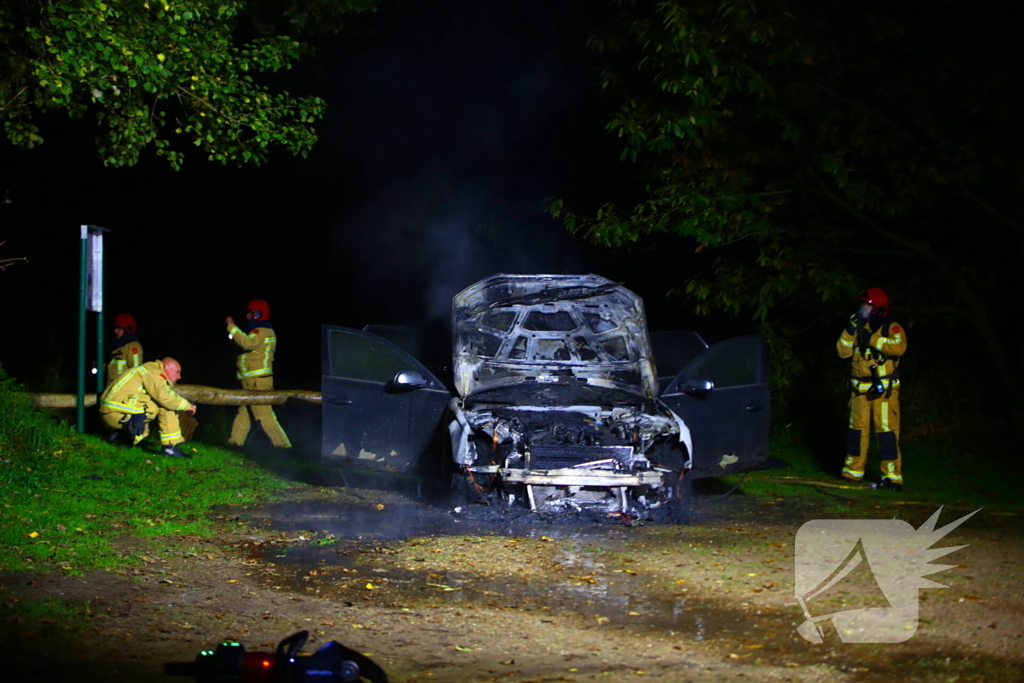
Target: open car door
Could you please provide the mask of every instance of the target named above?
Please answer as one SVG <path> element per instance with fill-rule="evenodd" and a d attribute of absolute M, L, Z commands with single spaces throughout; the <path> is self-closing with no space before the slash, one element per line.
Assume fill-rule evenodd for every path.
<path fill-rule="evenodd" d="M 374 334 L 347 328 L 322 326 L 322 455 L 325 460 L 343 460 L 373 468 L 402 473 L 436 475 L 442 469 L 442 454 L 429 452 L 435 433 L 451 396 L 445 386 L 416 359 L 391 342 Z"/>
<path fill-rule="evenodd" d="M 760 334 L 725 340 L 713 346 L 691 360 L 684 370 L 666 385 L 660 398 L 685 421 L 691 432 L 693 448 L 690 477 L 697 478 L 720 476 L 759 468 L 767 462 L 770 419 L 770 394 L 767 378 L 766 348 Z"/>

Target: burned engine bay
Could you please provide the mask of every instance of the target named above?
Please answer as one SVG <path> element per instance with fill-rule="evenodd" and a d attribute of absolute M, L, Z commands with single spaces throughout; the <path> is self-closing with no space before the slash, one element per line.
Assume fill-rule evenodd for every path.
<path fill-rule="evenodd" d="M 657 378 L 641 299 L 625 288 L 600 276 L 494 275 L 461 292 L 454 300 L 454 378 L 459 395 L 449 405 L 455 418 L 449 425 L 454 457 L 468 497 L 526 506 L 533 511 L 596 510 L 622 514 L 659 507 L 678 496 L 678 485 L 693 453 L 689 430 L 683 420 L 657 398 Z"/>

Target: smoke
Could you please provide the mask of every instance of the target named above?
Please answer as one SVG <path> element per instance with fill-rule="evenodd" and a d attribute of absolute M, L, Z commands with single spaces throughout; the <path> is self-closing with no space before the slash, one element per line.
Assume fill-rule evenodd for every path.
<path fill-rule="evenodd" d="M 358 306 L 375 317 L 362 322 L 402 324 L 448 324 L 452 297 L 460 290 L 496 272 L 558 273 L 587 271 L 581 249 L 560 224 L 545 213 L 546 198 L 559 194 L 566 175 L 573 172 L 571 155 L 559 154 L 567 122 L 578 105 L 581 85 L 574 85 L 563 55 L 548 45 L 557 28 L 537 21 L 534 12 L 466 2 L 456 8 L 432 7 L 428 32 L 413 7 L 391 16 L 391 35 L 402 37 L 375 51 L 360 51 L 340 63 L 337 78 L 346 106 L 332 114 L 327 140 L 347 165 L 358 169 L 358 206 L 341 208 L 334 244 L 346 258 L 350 290 L 360 298 L 372 298 L 373 306 Z"/>
<path fill-rule="evenodd" d="M 366 320 L 372 322 L 415 324 L 450 322 L 452 296 L 469 285 L 496 272 L 565 272 L 578 270 L 583 262 L 570 237 L 560 226 L 532 207 L 516 206 L 477 184 L 448 182 L 436 175 L 427 174 L 409 185 L 389 187 L 361 215 L 346 225 L 339 238 L 340 248 L 356 251 L 349 256 L 363 265 L 355 272 L 356 290 L 374 298 L 372 313 L 393 315 L 393 320 Z"/>

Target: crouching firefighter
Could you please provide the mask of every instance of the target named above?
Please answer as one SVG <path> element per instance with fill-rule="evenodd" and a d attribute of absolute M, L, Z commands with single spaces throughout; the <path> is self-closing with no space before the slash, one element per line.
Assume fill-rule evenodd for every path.
<path fill-rule="evenodd" d="M 177 413 L 184 412 L 194 415 L 197 407 L 177 394 L 173 387 L 181 378 L 180 364 L 172 357 L 145 363 L 124 373 L 104 391 L 99 401 L 99 414 L 105 426 L 112 430 L 108 438 L 113 443 L 125 432 L 131 436 L 131 445 L 135 445 L 145 439 L 149 432 L 149 423 L 155 419 L 158 423 L 163 454 L 171 457 L 191 458 L 177 446 L 184 442 Z"/>
<path fill-rule="evenodd" d="M 899 405 L 899 362 L 908 347 L 905 329 L 889 318 L 889 301 L 886 293 L 881 288 L 872 288 L 860 297 L 861 304 L 857 312 L 851 316 L 837 343 L 839 358 L 851 359 L 851 389 L 849 426 L 846 441 L 846 455 L 841 477 L 858 483 L 863 481 L 868 455 L 870 431 L 876 432 L 881 472 L 880 487 L 902 492 L 903 484 L 899 443 L 900 410 Z"/>

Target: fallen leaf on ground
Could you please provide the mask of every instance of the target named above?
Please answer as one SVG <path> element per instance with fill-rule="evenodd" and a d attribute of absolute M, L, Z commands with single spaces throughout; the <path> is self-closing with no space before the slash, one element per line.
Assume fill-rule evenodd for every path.
<path fill-rule="evenodd" d="M 596 583 L 596 579 L 591 575 L 587 576 L 570 576 L 569 578 L 581 581 L 591 584 Z"/>

